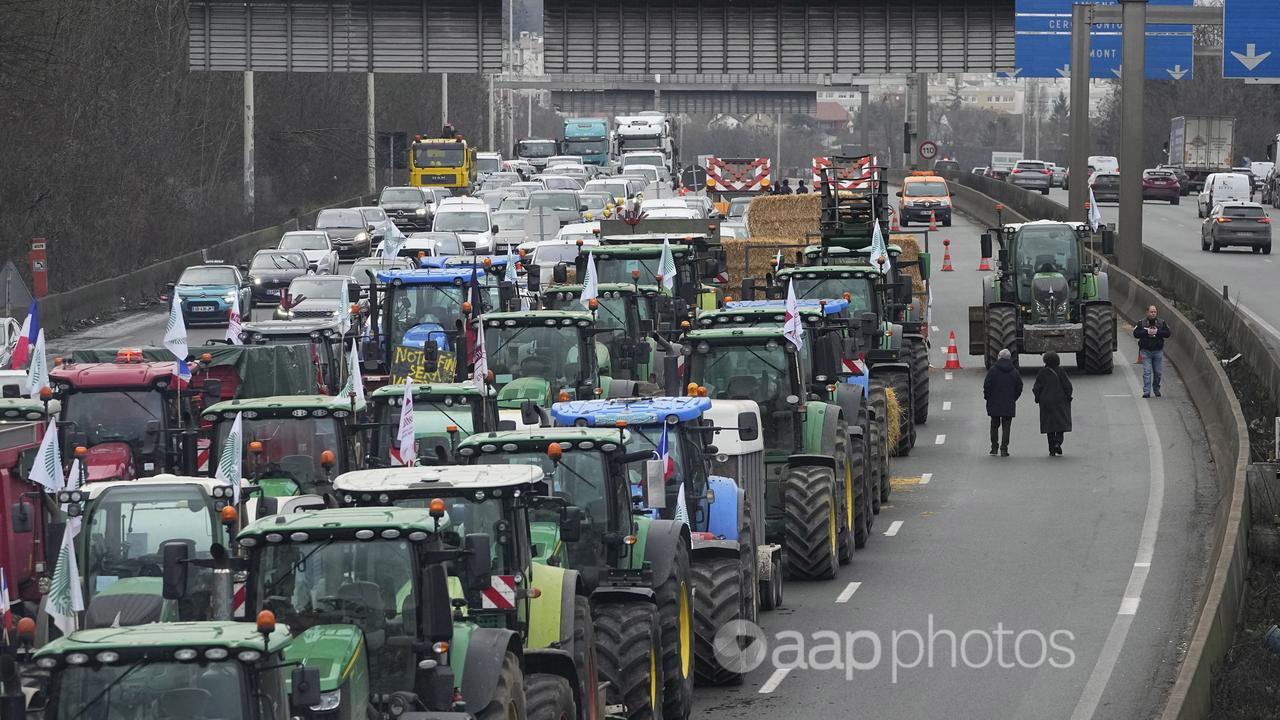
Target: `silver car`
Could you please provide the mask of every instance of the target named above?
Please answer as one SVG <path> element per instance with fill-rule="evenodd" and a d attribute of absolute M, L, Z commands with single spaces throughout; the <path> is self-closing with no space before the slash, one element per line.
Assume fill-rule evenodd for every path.
<path fill-rule="evenodd" d="M 1024 160 L 1017 162 L 1010 172 L 1007 180 L 1010 184 L 1030 190 L 1037 190 L 1046 195 L 1048 194 L 1052 185 L 1053 172 L 1046 162 L 1034 160 Z"/>
<path fill-rule="evenodd" d="M 1258 203 L 1249 202 L 1229 201 L 1217 205 L 1202 223 L 1201 251 L 1218 252 L 1222 247 L 1241 246 L 1250 248 L 1253 253 L 1270 254 L 1272 242 L 1271 221 L 1262 205 Z"/>

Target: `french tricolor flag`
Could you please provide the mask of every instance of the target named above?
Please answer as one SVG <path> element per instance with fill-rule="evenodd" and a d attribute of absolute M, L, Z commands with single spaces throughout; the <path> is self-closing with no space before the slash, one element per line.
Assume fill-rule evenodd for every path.
<path fill-rule="evenodd" d="M 18 340 L 11 357 L 11 369 L 22 369 L 30 359 L 31 348 L 35 345 L 40 329 L 37 312 L 37 300 L 33 299 L 29 307 L 28 315 L 23 322 Z"/>
<path fill-rule="evenodd" d="M 192 374 L 188 363 L 184 360 L 176 360 L 173 374 L 177 380 L 177 389 L 184 389 L 189 385 L 192 378 Z"/>
<path fill-rule="evenodd" d="M 655 451 L 658 460 L 663 461 L 664 475 L 664 480 L 670 480 L 675 474 L 674 460 L 669 451 L 668 442 L 668 425 L 664 423 L 661 435 Z"/>

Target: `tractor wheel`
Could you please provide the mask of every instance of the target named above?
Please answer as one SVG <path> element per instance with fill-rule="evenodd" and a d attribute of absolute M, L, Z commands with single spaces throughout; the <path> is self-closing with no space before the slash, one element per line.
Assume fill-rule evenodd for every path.
<path fill-rule="evenodd" d="M 816 466 L 801 466 L 788 469 L 784 482 L 785 545 L 788 577 L 803 580 L 831 579 L 837 576 L 839 565 L 839 522 L 837 517 L 838 507 L 834 477 L 830 469 Z"/>
<path fill-rule="evenodd" d="M 742 618 L 754 623 L 757 622 L 760 608 L 759 589 L 759 567 L 757 559 L 757 542 L 752 535 L 750 513 L 744 515 L 744 525 L 739 530 L 740 555 L 739 564 L 743 579 L 742 604 Z"/>
<path fill-rule="evenodd" d="M 526 702 L 525 679 L 516 656 L 508 651 L 504 658 L 492 699 L 485 707 L 476 713 L 477 720 L 507 720 L 511 718 L 519 718 L 532 717 L 526 715 Z"/>
<path fill-rule="evenodd" d="M 918 340 L 912 339 L 909 350 L 909 360 L 912 372 L 914 421 L 916 425 L 922 425 L 927 422 L 929 407 L 929 359 L 928 348 L 922 337 Z"/>
<path fill-rule="evenodd" d="M 1113 348 L 1115 328 L 1114 308 L 1111 304 L 1085 306 L 1083 315 L 1084 369 L 1088 374 L 1110 374 L 1113 369 Z"/>
<path fill-rule="evenodd" d="M 854 535 L 854 512 L 857 501 L 857 483 L 860 479 L 851 457 L 847 423 L 842 420 L 838 422 L 834 453 L 836 469 L 839 522 L 839 560 L 842 565 L 852 562 L 854 552 L 856 548 L 856 539 Z"/>
<path fill-rule="evenodd" d="M 590 603 L 586 596 L 575 596 L 571 654 L 579 675 L 580 687 L 579 695 L 591 711 L 584 714 L 587 718 L 604 718 L 604 709 L 598 706 L 598 692 L 599 662 L 596 650 L 596 641 Z"/>
<path fill-rule="evenodd" d="M 985 321 L 985 353 L 984 364 L 987 369 L 994 365 L 1001 349 L 1009 349 L 1014 367 L 1018 366 L 1017 337 L 1017 311 L 1015 307 L 1002 305 L 987 308 Z"/>
<path fill-rule="evenodd" d="M 570 682 L 564 677 L 547 673 L 532 674 L 528 679 L 526 707 L 528 720 L 577 720 L 577 710 Z"/>
<path fill-rule="evenodd" d="M 694 642 L 693 637 L 694 612 L 693 585 L 691 580 L 689 548 L 681 542 L 672 566 L 672 572 L 654 589 L 658 606 L 662 648 L 661 665 L 664 703 L 662 716 L 675 720 L 685 720 L 690 716 L 692 703 Z"/>
<path fill-rule="evenodd" d="M 695 675 L 698 685 L 737 685 L 742 683 L 742 673 L 723 667 L 715 651 L 714 640 L 720 628 L 735 620 L 751 620 L 743 615 L 743 586 L 750 583 L 750 578 L 742 575 L 740 559 L 729 557 L 709 557 L 695 561 L 691 567 L 694 585 L 697 591 L 694 597 Z"/>
<path fill-rule="evenodd" d="M 598 605 L 593 610 L 599 661 L 600 679 L 608 682 L 608 705 L 623 705 L 626 720 L 660 720 L 662 715 L 661 634 L 656 608 L 649 602 L 635 601 Z"/>
<path fill-rule="evenodd" d="M 869 386 L 869 402 L 875 411 L 876 419 L 871 425 L 872 462 L 876 472 L 876 481 L 873 485 L 872 502 L 873 513 L 879 514 L 882 503 L 888 500 L 890 482 L 888 464 L 889 450 L 887 444 L 887 402 L 883 382 L 877 379 L 871 379 Z"/>
<path fill-rule="evenodd" d="M 851 439 L 849 456 L 852 469 L 852 480 L 855 486 L 854 510 L 852 516 L 854 544 L 857 549 L 864 548 L 869 538 L 872 513 L 870 505 L 871 481 L 873 474 L 867 463 L 867 442 L 865 437 Z"/>
<path fill-rule="evenodd" d="M 899 420 L 899 438 L 896 447 L 891 449 L 892 455 L 896 457 L 908 456 L 914 446 L 916 437 L 911 391 L 912 379 L 907 371 L 897 370 L 892 370 L 886 373 L 886 378 L 894 391 L 900 405 Z"/>

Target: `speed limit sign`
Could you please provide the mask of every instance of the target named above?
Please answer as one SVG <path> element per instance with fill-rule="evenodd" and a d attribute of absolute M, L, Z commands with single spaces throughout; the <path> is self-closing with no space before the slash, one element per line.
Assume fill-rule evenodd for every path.
<path fill-rule="evenodd" d="M 934 141 L 926 140 L 919 143 L 918 150 L 919 157 L 923 160 L 933 160 L 938 155 L 938 146 Z"/>

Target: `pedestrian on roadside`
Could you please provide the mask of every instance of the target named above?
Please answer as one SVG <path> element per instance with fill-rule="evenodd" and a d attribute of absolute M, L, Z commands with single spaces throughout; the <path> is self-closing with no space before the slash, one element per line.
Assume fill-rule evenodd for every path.
<path fill-rule="evenodd" d="M 798 183 L 798 185 L 795 191 L 796 194 L 809 194 L 809 189 L 805 186 L 805 182 L 802 178 Z"/>
<path fill-rule="evenodd" d="M 1064 434 L 1072 430 L 1071 407 L 1073 388 L 1068 376 L 1060 367 L 1060 360 L 1056 352 L 1046 352 L 1043 356 L 1044 367 L 1039 371 L 1033 386 L 1033 393 L 1035 400 L 1040 406 L 1040 432 L 1047 435 L 1050 456 L 1061 456 Z"/>
<path fill-rule="evenodd" d="M 784 195 L 792 195 L 792 189 L 789 182 L 789 179 L 783 179 L 781 185 L 779 189 L 780 193 Z"/>
<path fill-rule="evenodd" d="M 1157 308 L 1153 305 L 1147 308 L 1145 319 L 1136 325 L 1132 335 L 1138 340 L 1139 356 L 1143 365 L 1143 398 L 1149 398 L 1153 392 L 1156 397 L 1161 397 L 1161 387 L 1163 364 L 1163 352 L 1165 340 L 1172 335 L 1168 324 L 1158 318 Z"/>
<path fill-rule="evenodd" d="M 997 360 L 989 370 L 984 381 L 983 392 L 990 421 L 991 455 L 1009 456 L 1008 447 L 1012 421 L 1016 414 L 1016 403 L 1023 390 L 1023 381 L 1017 368 L 1012 362 L 1010 351 L 1006 348 L 1000 350 Z"/>

